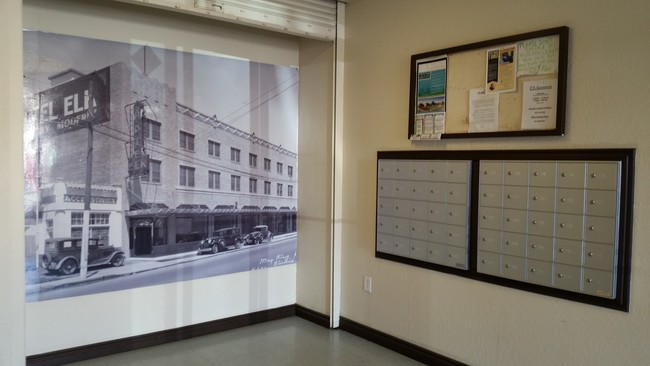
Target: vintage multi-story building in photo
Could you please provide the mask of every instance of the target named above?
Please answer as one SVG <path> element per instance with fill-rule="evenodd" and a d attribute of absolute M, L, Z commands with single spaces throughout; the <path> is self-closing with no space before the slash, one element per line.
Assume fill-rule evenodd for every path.
<path fill-rule="evenodd" d="M 91 236 L 101 236 L 107 243 L 127 249 L 132 256 L 164 254 L 195 250 L 197 242 L 217 229 L 237 226 L 244 234 L 257 225 L 268 225 L 270 231 L 276 234 L 296 231 L 297 199 L 297 154 L 255 135 L 255 131 L 244 131 L 176 101 L 175 89 L 122 63 L 117 63 L 86 76 L 72 69 L 50 77 L 53 86 L 39 94 L 39 123 L 41 134 L 38 154 L 40 203 L 38 217 L 38 243 L 50 236 L 78 236 L 79 219 L 84 207 L 82 190 L 86 182 L 87 150 L 92 149 L 91 217 L 99 218 L 103 229 L 91 227 Z M 60 200 L 68 200 L 62 206 Z"/>

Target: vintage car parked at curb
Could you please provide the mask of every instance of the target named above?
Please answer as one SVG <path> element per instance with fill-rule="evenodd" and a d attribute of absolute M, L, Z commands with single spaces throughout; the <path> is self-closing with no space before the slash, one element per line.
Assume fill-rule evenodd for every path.
<path fill-rule="evenodd" d="M 240 229 L 236 227 L 232 227 L 228 228 L 225 228 L 214 231 L 211 236 L 201 241 L 198 247 L 197 254 L 200 255 L 204 253 L 211 253 L 215 254 L 219 252 L 234 248 L 238 249 L 242 247 L 244 243 L 244 239 L 241 235 Z"/>
<path fill-rule="evenodd" d="M 54 238 L 46 239 L 45 243 L 44 254 L 40 256 L 40 266 L 51 273 L 62 274 L 66 275 L 73 274 L 80 266 L 82 239 L 77 237 L 69 237 L 65 238 Z M 126 256 L 122 251 L 112 246 L 104 245 L 100 244 L 100 239 L 94 238 L 89 238 L 88 249 L 88 267 L 94 267 L 104 265 L 123 266 Z"/>
<path fill-rule="evenodd" d="M 244 238 L 247 245 L 254 244 L 259 244 L 266 240 L 267 242 L 271 242 L 273 238 L 273 234 L 268 230 L 268 225 L 259 225 L 254 227 L 250 233 L 246 234 Z"/>

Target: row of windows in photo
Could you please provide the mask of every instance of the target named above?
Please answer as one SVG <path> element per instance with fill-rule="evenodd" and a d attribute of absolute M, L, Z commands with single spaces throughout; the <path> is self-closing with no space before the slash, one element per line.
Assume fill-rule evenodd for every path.
<path fill-rule="evenodd" d="M 196 168 L 187 166 L 179 165 L 179 180 L 178 185 L 186 187 L 195 187 L 195 180 Z M 150 166 L 149 175 L 142 177 L 142 180 L 154 183 L 161 183 L 161 166 L 162 162 L 157 160 L 150 160 L 149 163 Z M 208 189 L 221 190 L 221 172 L 212 170 L 208 170 Z M 241 181 L 242 177 L 238 175 L 230 174 L 231 191 L 236 192 L 241 192 Z M 258 179 L 249 177 L 248 180 L 249 184 L 248 193 L 258 194 Z M 271 195 L 272 187 L 272 182 L 268 181 L 263 181 L 264 195 Z M 284 196 L 284 183 L 276 183 L 276 196 Z M 294 197 L 294 185 L 286 185 L 286 193 L 287 197 Z"/>
<path fill-rule="evenodd" d="M 151 120 L 145 119 L 143 126 L 144 137 L 156 141 L 160 141 L 161 137 L 160 132 L 161 128 L 161 124 Z M 184 131 L 179 131 L 179 147 L 191 151 L 195 151 L 195 135 Z M 208 140 L 208 155 L 214 157 L 221 158 L 221 143 L 212 140 Z M 235 163 L 241 163 L 241 150 L 233 147 L 230 148 L 230 160 Z M 257 154 L 249 153 L 249 166 L 255 168 L 258 166 L 258 158 Z M 264 170 L 271 171 L 272 165 L 272 160 L 264 157 Z M 279 174 L 283 174 L 283 163 L 277 161 L 276 166 L 276 172 Z M 293 177 L 293 166 L 287 165 L 287 174 L 289 177 Z"/>

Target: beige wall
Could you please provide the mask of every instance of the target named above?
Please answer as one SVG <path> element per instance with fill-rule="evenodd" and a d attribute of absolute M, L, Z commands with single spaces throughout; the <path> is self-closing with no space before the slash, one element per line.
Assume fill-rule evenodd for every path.
<path fill-rule="evenodd" d="M 646 224 L 650 220 L 649 193 L 646 183 L 650 177 L 649 155 L 650 121 L 647 110 L 650 91 L 650 2 L 643 0 L 620 2 L 584 0 L 511 0 L 497 1 L 405 0 L 349 0 L 346 14 L 346 58 L 344 158 L 342 316 L 351 319 L 460 361 L 475 365 L 578 365 L 647 364 L 650 354 L 650 280 L 648 274 L 650 259 L 650 233 Z M 374 258 L 376 151 L 381 150 L 414 149 L 496 149 L 605 148 L 610 147 L 637 148 L 634 231 L 630 312 L 626 313 L 515 290 Z M 570 27 L 567 134 L 563 137 L 478 139 L 411 144 L 407 139 L 410 55 L 503 36 L 563 25 Z M 373 293 L 369 294 L 362 291 L 362 275 L 373 276 Z"/>
<path fill-rule="evenodd" d="M 0 148 L 0 206 L 0 231 L 4 240 L 0 246 L 0 275 L 1 281 L 0 312 L 0 365 L 24 365 L 24 268 L 25 248 L 23 240 L 23 220 L 21 214 L 15 214 L 23 211 L 22 136 L 22 103 L 21 0 L 5 0 L 0 3 L 0 42 L 5 50 L 0 55 Z"/>

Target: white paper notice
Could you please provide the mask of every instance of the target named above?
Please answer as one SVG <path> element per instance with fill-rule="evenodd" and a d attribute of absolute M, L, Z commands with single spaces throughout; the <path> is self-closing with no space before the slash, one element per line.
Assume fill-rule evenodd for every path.
<path fill-rule="evenodd" d="M 556 125 L 557 86 L 557 79 L 524 82 L 522 121 L 522 130 L 533 130 L 554 129 Z"/>
<path fill-rule="evenodd" d="M 551 36 L 542 38 L 532 39 L 518 43 L 518 59 L 517 76 L 534 75 L 540 75 L 558 72 L 559 54 L 559 36 Z"/>
<path fill-rule="evenodd" d="M 469 110 L 469 132 L 487 132 L 498 131 L 498 117 L 499 95 L 498 93 L 494 93 L 486 94 L 485 89 L 470 89 L 469 102 L 470 103 Z"/>

